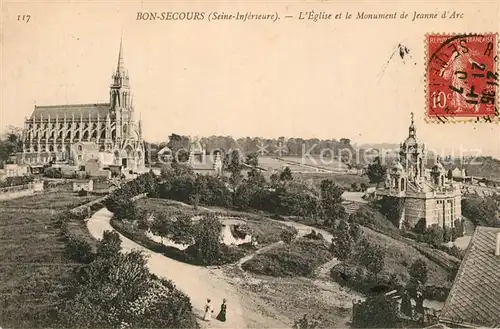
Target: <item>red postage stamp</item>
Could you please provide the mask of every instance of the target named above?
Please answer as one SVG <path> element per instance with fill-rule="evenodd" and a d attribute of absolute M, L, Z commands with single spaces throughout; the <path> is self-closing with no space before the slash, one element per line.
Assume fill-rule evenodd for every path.
<path fill-rule="evenodd" d="M 497 70 L 498 58 L 498 35 L 494 33 L 487 34 L 426 34 L 427 58 L 426 100 L 427 106 L 427 119 L 432 122 L 477 121 L 494 122 L 499 118 L 498 99 L 499 74 Z"/>

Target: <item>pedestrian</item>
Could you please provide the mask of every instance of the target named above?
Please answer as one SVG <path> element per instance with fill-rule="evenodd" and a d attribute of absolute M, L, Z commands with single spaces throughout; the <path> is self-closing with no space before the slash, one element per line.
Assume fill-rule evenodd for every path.
<path fill-rule="evenodd" d="M 210 321 L 212 317 L 213 309 L 212 305 L 211 304 L 211 300 L 209 299 L 207 299 L 207 302 L 205 306 L 205 314 L 203 320 L 206 321 Z"/>
<path fill-rule="evenodd" d="M 227 308 L 226 299 L 223 299 L 223 303 L 221 304 L 221 308 L 219 313 L 216 318 L 216 319 L 222 322 L 225 322 L 226 320 L 226 310 Z"/>

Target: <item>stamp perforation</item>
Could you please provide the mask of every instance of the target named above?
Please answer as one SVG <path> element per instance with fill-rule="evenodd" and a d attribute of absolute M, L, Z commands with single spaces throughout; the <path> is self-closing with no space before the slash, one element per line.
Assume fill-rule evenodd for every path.
<path fill-rule="evenodd" d="M 426 33 L 424 36 L 424 54 L 425 66 L 424 81 L 425 85 L 424 92 L 425 111 L 424 120 L 427 123 L 435 123 L 439 124 L 450 123 L 496 123 L 500 122 L 500 116 L 498 112 L 500 108 L 500 98 L 498 94 L 499 87 L 496 88 L 496 102 L 494 115 L 490 116 L 473 116 L 463 117 L 450 115 L 444 116 L 429 116 L 429 99 L 430 95 L 429 80 L 429 72 L 428 67 L 430 60 L 430 49 L 428 40 L 430 36 L 438 36 L 454 38 L 458 36 L 466 38 L 466 37 L 483 36 L 495 36 L 496 40 L 496 47 L 495 52 L 497 57 L 500 56 L 499 52 L 500 46 L 499 32 L 469 33 L 445 32 L 439 32 L 437 33 Z M 498 73 L 498 62 L 493 61 L 494 66 L 493 71 Z"/>

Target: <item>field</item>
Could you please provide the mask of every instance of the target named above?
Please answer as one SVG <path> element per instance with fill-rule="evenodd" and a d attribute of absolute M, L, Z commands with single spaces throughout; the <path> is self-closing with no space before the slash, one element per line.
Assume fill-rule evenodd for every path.
<path fill-rule="evenodd" d="M 51 209 L 57 211 L 70 209 L 94 200 L 100 198 L 101 196 L 92 195 L 86 196 L 80 196 L 76 193 L 71 191 L 50 191 L 41 194 L 37 194 L 22 198 L 0 202 L 0 208 L 9 209 Z"/>
<path fill-rule="evenodd" d="M 11 327 L 26 328 L 39 326 L 41 322 L 49 316 L 48 309 L 58 301 L 59 279 L 67 276 L 78 264 L 67 259 L 64 254 L 65 245 L 59 236 L 59 230 L 54 226 L 53 219 L 57 212 L 78 205 L 96 197 L 79 197 L 75 194 L 67 192 L 57 193 L 45 193 L 0 203 L 0 215 L 2 219 L 0 227 L 0 316 L 2 327 Z M 73 229 L 84 231 L 85 226 L 74 222 Z"/>
<path fill-rule="evenodd" d="M 267 156 L 262 156 L 258 158 L 259 166 L 269 171 L 278 170 L 286 166 L 290 168 L 292 172 L 310 172 L 312 173 L 324 170 L 328 172 L 337 171 L 342 172 L 346 170 L 346 166 L 342 163 L 336 160 L 326 159 L 322 160 L 316 157 L 303 157 L 305 158 L 297 157 L 286 157 L 278 158 Z"/>
<path fill-rule="evenodd" d="M 300 177 L 305 180 L 312 180 L 315 185 L 319 186 L 322 180 L 328 179 L 333 181 L 336 184 L 344 188 L 350 188 L 353 183 L 356 183 L 359 187 L 361 183 L 369 185 L 369 181 L 366 176 L 362 176 L 350 174 L 325 173 L 301 173 L 296 176 Z"/>
<path fill-rule="evenodd" d="M 260 247 L 279 241 L 280 241 L 280 233 L 286 226 L 286 225 L 273 221 L 269 220 L 264 217 L 250 213 L 233 211 L 224 209 L 214 208 L 207 209 L 202 207 L 200 209 L 196 210 L 191 206 L 176 201 L 151 198 L 137 200 L 137 206 L 141 209 L 147 211 L 148 213 L 165 212 L 175 212 L 182 211 L 183 214 L 193 216 L 209 212 L 226 217 L 236 217 L 239 219 L 244 220 L 251 229 L 253 233 L 256 237 Z"/>

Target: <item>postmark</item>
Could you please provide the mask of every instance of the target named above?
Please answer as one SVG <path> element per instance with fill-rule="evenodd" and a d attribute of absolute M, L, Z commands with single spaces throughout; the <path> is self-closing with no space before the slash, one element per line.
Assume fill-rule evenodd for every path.
<path fill-rule="evenodd" d="M 426 34 L 426 41 L 426 121 L 439 123 L 456 122 L 497 122 L 499 118 L 498 102 L 499 98 L 498 93 L 499 80 L 498 65 L 498 33 L 484 33 L 482 34 Z"/>

